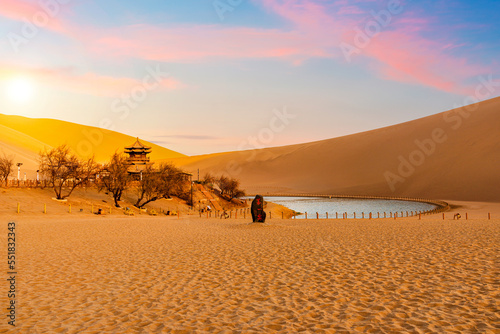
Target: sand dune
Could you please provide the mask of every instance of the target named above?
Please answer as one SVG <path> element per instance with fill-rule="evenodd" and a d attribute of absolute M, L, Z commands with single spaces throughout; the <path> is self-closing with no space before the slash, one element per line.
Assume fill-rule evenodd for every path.
<path fill-rule="evenodd" d="M 23 171 L 29 170 L 31 175 L 33 171 L 38 169 L 38 164 L 37 153 L 44 149 L 47 145 L 40 141 L 21 132 L 8 127 L 4 125 L 0 125 L 0 155 L 3 156 L 4 154 L 8 157 L 15 157 L 15 163 L 22 162 L 23 164 Z"/>
<path fill-rule="evenodd" d="M 196 173 L 199 168 L 201 176 L 206 172 L 227 173 L 241 180 L 243 188 L 250 192 L 278 192 L 423 197 L 427 198 L 500 202 L 500 174 L 497 169 L 500 164 L 500 98 L 495 98 L 475 105 L 372 131 L 310 143 L 257 150 L 222 153 L 189 157 L 150 143 L 153 148 L 152 159 L 158 161 L 170 160 L 189 171 Z M 25 163 L 24 169 L 34 172 L 39 148 L 44 145 L 55 146 L 66 143 L 83 156 L 93 153 L 99 161 L 106 161 L 112 153 L 133 142 L 134 138 L 120 133 L 61 121 L 0 115 L 0 137 L 1 149 L 9 154 L 15 154 L 17 160 Z"/>
<path fill-rule="evenodd" d="M 199 169 L 202 175 L 207 171 L 227 173 L 240 179 L 244 188 L 251 192 L 277 192 L 399 196 L 500 202 L 500 174 L 497 169 L 500 164 L 500 97 L 477 104 L 401 124 L 353 135 L 304 144 L 248 151 L 176 159 L 177 163 L 192 171 Z"/>
<path fill-rule="evenodd" d="M 45 147 L 55 147 L 65 143 L 83 158 L 95 155 L 97 161 L 104 162 L 116 151 L 122 151 L 125 145 L 134 144 L 135 138 L 118 132 L 51 119 L 34 119 L 18 116 L 4 115 L 0 114 L 0 155 L 4 151 L 7 155 L 16 155 L 16 162 L 24 162 L 23 171 L 28 171 L 31 178 L 37 167 L 37 159 L 39 151 Z M 180 157 L 184 155 L 143 140 L 143 144 L 153 147 L 152 160 Z"/>

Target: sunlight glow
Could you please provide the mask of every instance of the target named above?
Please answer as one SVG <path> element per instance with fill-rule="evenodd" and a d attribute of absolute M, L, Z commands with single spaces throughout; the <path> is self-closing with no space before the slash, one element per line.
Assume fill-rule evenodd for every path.
<path fill-rule="evenodd" d="M 35 88 L 33 83 L 30 79 L 23 77 L 18 77 L 13 79 L 7 84 L 6 91 L 7 96 L 13 103 L 23 104 L 27 103 L 32 100 L 35 92 Z"/>

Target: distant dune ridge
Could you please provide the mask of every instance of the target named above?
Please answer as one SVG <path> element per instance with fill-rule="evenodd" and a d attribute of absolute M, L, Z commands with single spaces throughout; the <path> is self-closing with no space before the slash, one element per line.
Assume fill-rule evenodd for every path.
<path fill-rule="evenodd" d="M 173 161 L 181 167 L 196 174 L 200 169 L 200 176 L 209 171 L 215 174 L 225 173 L 240 179 L 243 187 L 250 192 L 273 192 L 400 196 L 476 201 L 500 202 L 500 98 L 495 98 L 480 103 L 400 124 L 357 134 L 309 143 L 264 149 L 222 153 L 190 157 L 144 141 L 153 147 L 152 159 Z M 55 120 L 0 115 L 0 141 L 2 149 L 8 154 L 16 154 L 16 160 L 24 160 L 26 169 L 36 170 L 36 158 L 41 147 L 66 143 L 79 153 L 88 153 L 86 147 L 91 147 L 98 161 L 106 161 L 113 152 L 133 143 L 133 137 L 111 131 Z"/>
<path fill-rule="evenodd" d="M 251 192 L 298 192 L 332 194 L 400 196 L 463 200 L 500 202 L 500 97 L 476 104 L 389 127 L 337 138 L 290 146 L 177 159 L 179 164 L 193 172 L 199 168 L 201 176 L 207 171 L 226 172 L 240 179 L 244 188 Z"/>

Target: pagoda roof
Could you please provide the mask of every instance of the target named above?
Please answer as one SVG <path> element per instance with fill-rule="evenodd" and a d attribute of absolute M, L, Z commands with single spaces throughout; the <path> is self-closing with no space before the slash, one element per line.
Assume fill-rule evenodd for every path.
<path fill-rule="evenodd" d="M 151 150 L 151 147 L 148 147 L 141 143 L 138 137 L 137 138 L 137 139 L 131 146 L 125 147 L 126 150 L 135 151 L 137 150 L 142 151 L 146 151 Z"/>

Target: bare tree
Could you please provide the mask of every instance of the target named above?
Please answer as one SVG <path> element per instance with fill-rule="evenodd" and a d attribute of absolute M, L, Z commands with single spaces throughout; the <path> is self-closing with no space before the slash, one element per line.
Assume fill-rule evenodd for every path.
<path fill-rule="evenodd" d="M 208 172 L 204 175 L 202 183 L 203 185 L 209 187 L 207 188 L 213 189 L 213 184 L 215 183 L 216 179 L 210 172 Z"/>
<path fill-rule="evenodd" d="M 116 207 L 121 207 L 118 203 L 121 199 L 122 194 L 128 187 L 131 180 L 128 171 L 129 164 L 128 164 L 126 156 L 121 154 L 115 153 L 101 171 L 101 177 L 98 183 L 97 183 L 99 191 L 105 190 L 112 194 Z"/>
<path fill-rule="evenodd" d="M 138 198 L 135 206 L 140 208 L 149 203 L 164 198 L 169 198 L 172 196 L 183 196 L 186 192 L 186 183 L 185 174 L 178 168 L 171 164 L 161 164 L 158 169 L 154 169 L 152 166 L 148 166 L 142 173 L 142 178 L 137 189 L 138 191 Z"/>
<path fill-rule="evenodd" d="M 241 189 L 239 189 L 240 184 L 238 180 L 234 178 L 227 177 L 223 175 L 218 178 L 216 178 L 215 183 L 217 184 L 221 191 L 221 196 L 226 197 L 229 201 L 233 199 L 234 198 L 241 197 L 245 195 L 245 192 Z"/>
<path fill-rule="evenodd" d="M 39 169 L 42 175 L 46 177 L 49 181 L 50 186 L 53 188 L 57 199 L 63 199 L 69 197 L 76 187 L 85 182 L 97 172 L 97 167 L 93 157 L 85 161 L 80 160 L 77 156 L 71 153 L 69 147 L 66 145 L 62 145 L 58 147 L 50 150 L 44 149 L 44 151 L 40 152 L 40 165 Z M 63 193 L 63 189 L 65 185 L 68 190 L 64 195 Z"/>
<path fill-rule="evenodd" d="M 13 156 L 7 156 L 4 152 L 3 157 L 0 157 L 0 179 L 5 181 L 5 184 L 7 187 L 8 183 L 8 178 L 10 174 L 11 174 L 13 170 L 14 160 Z"/>

